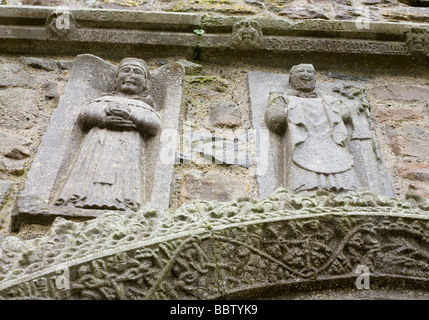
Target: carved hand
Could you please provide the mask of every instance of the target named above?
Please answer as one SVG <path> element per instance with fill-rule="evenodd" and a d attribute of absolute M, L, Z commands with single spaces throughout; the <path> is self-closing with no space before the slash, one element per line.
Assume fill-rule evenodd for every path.
<path fill-rule="evenodd" d="M 272 95 L 275 97 L 270 97 L 270 102 L 269 100 L 268 108 L 265 113 L 265 123 L 270 130 L 279 135 L 283 135 L 286 129 L 287 123 L 286 107 L 288 102 L 288 99 L 282 96 L 278 96 Z"/>
<path fill-rule="evenodd" d="M 125 120 L 126 120 L 130 118 L 130 111 L 122 108 L 109 106 L 106 110 L 107 117 L 108 116 L 112 116 L 119 117 Z"/>
<path fill-rule="evenodd" d="M 107 116 L 105 119 L 105 124 L 106 128 L 112 130 L 119 131 L 132 130 L 137 128 L 131 120 L 127 120 L 121 117 L 117 116 Z"/>

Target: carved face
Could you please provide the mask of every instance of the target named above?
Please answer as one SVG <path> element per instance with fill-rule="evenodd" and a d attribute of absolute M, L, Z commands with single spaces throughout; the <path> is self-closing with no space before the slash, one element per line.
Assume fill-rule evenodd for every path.
<path fill-rule="evenodd" d="M 259 34 L 258 33 L 258 32 L 253 26 L 250 22 L 244 22 L 242 26 L 238 31 L 238 35 L 244 44 L 251 43 L 257 39 Z"/>
<path fill-rule="evenodd" d="M 119 69 L 116 81 L 116 91 L 123 93 L 127 95 L 139 95 L 145 90 L 147 82 L 146 74 L 144 70 L 139 66 L 131 64 L 126 64 Z"/>
<path fill-rule="evenodd" d="M 314 91 L 316 83 L 315 72 L 314 67 L 310 64 L 303 64 L 292 67 L 289 81 L 292 88 L 298 91 L 309 92 Z"/>
<path fill-rule="evenodd" d="M 412 28 L 407 34 L 407 44 L 411 52 L 424 53 L 426 53 L 429 49 L 429 38 L 427 28 Z"/>

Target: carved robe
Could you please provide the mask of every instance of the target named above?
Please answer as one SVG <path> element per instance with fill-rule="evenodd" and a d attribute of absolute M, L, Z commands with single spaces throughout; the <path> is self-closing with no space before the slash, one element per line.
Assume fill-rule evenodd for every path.
<path fill-rule="evenodd" d="M 144 163 L 143 159 L 145 146 L 143 136 L 148 125 L 153 129 L 159 126 L 159 116 L 153 108 L 143 101 L 113 96 L 105 96 L 95 100 L 85 107 L 78 118 L 82 128 L 89 131 L 85 137 L 66 181 L 57 200 L 55 205 L 66 205 L 90 209 L 137 210 L 143 202 L 142 196 L 144 188 L 144 181 L 143 177 Z M 118 129 L 112 130 L 106 128 L 103 120 L 107 117 L 108 107 L 127 109 L 134 119 L 135 128 L 123 130 Z"/>
<path fill-rule="evenodd" d="M 313 97 L 288 96 L 284 119 L 287 128 L 284 140 L 286 145 L 285 181 L 288 188 L 296 192 L 308 191 L 320 188 L 335 191 L 355 190 L 360 186 L 354 167 L 354 159 L 345 146 L 348 133 L 342 118 L 342 113 L 340 107 L 340 101 L 332 97 L 320 97 L 314 93 Z"/>

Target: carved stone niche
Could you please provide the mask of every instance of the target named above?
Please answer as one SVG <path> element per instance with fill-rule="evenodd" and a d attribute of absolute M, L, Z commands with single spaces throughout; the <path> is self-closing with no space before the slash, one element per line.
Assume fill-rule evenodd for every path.
<path fill-rule="evenodd" d="M 96 217 L 105 212 L 120 212 L 136 211 L 142 208 L 165 209 L 169 206 L 171 181 L 173 172 L 175 148 L 184 74 L 184 68 L 179 64 L 169 64 L 152 71 L 148 69 L 147 65 L 142 59 L 126 58 L 117 67 L 93 55 L 85 54 L 75 58 L 68 83 L 51 120 L 31 167 L 23 190 L 17 200 L 12 217 L 11 230 L 17 232 L 22 224 L 49 224 L 58 216 L 74 220 L 84 220 Z"/>
<path fill-rule="evenodd" d="M 262 72 L 249 72 L 248 82 L 253 125 L 255 129 L 256 152 L 255 158 L 260 197 L 267 196 L 281 186 L 295 192 L 307 193 L 322 189 L 340 193 L 365 189 L 377 194 L 393 197 L 393 187 L 379 151 L 363 83 L 348 81 L 316 83 L 315 70 L 311 64 L 301 64 L 292 68 L 294 77 L 289 81 L 288 75 Z"/>

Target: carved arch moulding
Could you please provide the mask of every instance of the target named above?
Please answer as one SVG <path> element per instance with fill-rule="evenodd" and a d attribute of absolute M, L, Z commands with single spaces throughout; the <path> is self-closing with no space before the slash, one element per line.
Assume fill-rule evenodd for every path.
<path fill-rule="evenodd" d="M 429 271 L 429 204 L 426 199 L 413 197 L 394 199 L 366 192 L 341 195 L 325 192 L 306 196 L 294 194 L 284 189 L 280 189 L 262 200 L 244 197 L 229 203 L 199 201 L 186 204 L 173 212 L 158 210 L 146 210 L 123 214 L 111 213 L 83 223 L 73 222 L 58 218 L 49 232 L 42 238 L 24 241 L 16 237 L 8 237 L 3 240 L 0 263 L 0 298 L 7 299 L 191 299 L 298 297 L 308 292 L 315 293 L 340 288 L 353 298 L 385 298 L 406 297 L 406 292 L 412 292 L 414 298 L 427 298 Z M 357 269 L 364 266 L 370 278 L 371 290 L 360 291 L 356 286 L 358 276 Z"/>

